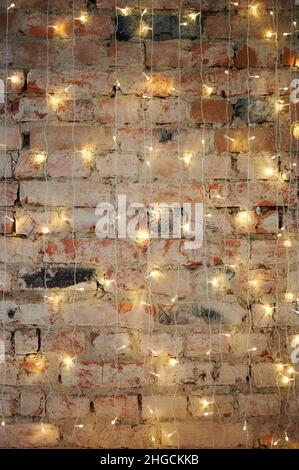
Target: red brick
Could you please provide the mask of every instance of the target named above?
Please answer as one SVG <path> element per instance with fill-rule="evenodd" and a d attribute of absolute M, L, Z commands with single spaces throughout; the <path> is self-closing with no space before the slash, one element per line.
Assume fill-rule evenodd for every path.
<path fill-rule="evenodd" d="M 233 56 L 233 49 L 223 42 L 223 44 L 215 42 L 215 43 L 192 44 L 192 60 L 193 66 L 214 67 L 227 67 L 232 60 Z"/>
<path fill-rule="evenodd" d="M 25 389 L 21 391 L 21 399 L 20 403 L 21 415 L 24 416 L 34 417 L 35 416 L 42 416 L 44 412 L 45 402 L 45 397 L 43 393 L 39 391 L 33 391 Z"/>
<path fill-rule="evenodd" d="M 96 417 L 102 421 L 110 421 L 117 416 L 118 420 L 135 421 L 139 418 L 138 395 L 127 395 L 125 396 L 100 396 L 95 398 L 94 403 Z"/>
<path fill-rule="evenodd" d="M 143 395 L 142 400 L 142 417 L 145 419 L 166 419 L 179 418 L 183 419 L 186 418 L 187 412 L 187 397 L 183 396 L 175 395 L 177 396 L 161 395 L 149 396 Z"/>
<path fill-rule="evenodd" d="M 34 242 L 30 240 L 26 240 L 21 238 L 7 238 L 5 241 L 3 237 L 0 240 L 1 251 L 0 249 L 0 261 L 4 262 L 9 260 L 10 263 L 35 263 L 38 261 L 39 257 L 40 246 L 38 242 Z"/>
<path fill-rule="evenodd" d="M 7 126 L 5 130 L 5 128 L 2 123 L 0 127 L 0 135 L 1 153 L 5 147 L 6 144 L 6 150 L 20 150 L 22 146 L 22 137 L 19 126 Z"/>
<path fill-rule="evenodd" d="M 204 100 L 202 101 L 197 101 L 193 102 L 191 109 L 191 117 L 195 123 L 226 123 L 231 121 L 233 117 L 234 111 L 233 105 L 229 102 L 224 101 Z"/>
<path fill-rule="evenodd" d="M 114 78 L 112 73 L 94 69 L 86 69 L 82 70 L 78 69 L 74 71 L 49 71 L 48 76 L 43 69 L 32 69 L 27 76 L 28 93 L 33 93 L 44 94 L 47 88 L 47 93 L 57 95 L 62 101 L 73 94 L 77 94 L 80 93 L 80 95 L 94 93 L 101 95 L 107 95 L 112 92 L 112 89 L 114 85 Z M 63 91 L 72 84 L 72 86 L 67 92 Z"/>
<path fill-rule="evenodd" d="M 227 129 L 229 130 L 221 129 L 217 130 L 215 134 L 215 143 L 217 151 L 220 152 L 245 153 L 249 151 L 255 153 L 263 152 L 275 154 L 277 145 L 276 138 L 276 132 L 274 128 L 253 128 L 250 130 L 243 128 L 245 129 Z M 295 143 L 291 144 L 289 129 L 282 129 L 280 137 L 280 150 L 288 152 L 293 147 L 295 147 Z M 224 136 L 227 136 L 234 141 L 228 139 Z M 255 139 L 248 140 L 253 137 Z"/>
<path fill-rule="evenodd" d="M 154 42 L 152 47 L 151 41 L 146 41 L 146 63 L 147 67 L 162 68 L 166 67 L 173 68 L 177 68 L 180 64 L 180 67 L 191 67 L 191 41 L 185 40 L 180 41 L 174 40 L 170 41 Z"/>
<path fill-rule="evenodd" d="M 237 51 L 234 58 L 234 62 L 235 66 L 239 69 L 250 67 L 274 68 L 277 60 L 277 56 L 274 43 L 265 42 L 262 44 L 259 42 L 250 42 L 249 45 L 243 44 Z"/>
<path fill-rule="evenodd" d="M 47 17 L 45 13 L 40 13 L 36 14 L 32 13 L 29 15 L 23 15 L 20 27 L 20 32 L 26 36 L 41 37 L 58 38 L 72 37 L 73 25 L 73 18 L 69 16 L 55 15 L 50 14 L 47 22 Z M 102 14 L 98 15 L 94 14 L 92 15 L 88 15 L 88 21 L 84 24 L 78 20 L 75 20 L 74 27 L 76 36 L 94 36 L 103 39 L 108 39 L 111 37 L 113 29 L 111 16 Z M 50 26 L 47 33 L 47 25 Z M 53 28 L 52 26 L 57 26 L 57 29 Z"/>
<path fill-rule="evenodd" d="M 42 127 L 33 127 L 30 131 L 30 149 L 43 150 L 48 149 L 48 151 L 57 150 L 63 150 L 78 149 L 78 151 L 86 149 L 93 150 L 97 149 L 106 150 L 112 150 L 114 147 L 113 137 L 114 133 L 112 128 L 101 128 L 99 129 L 91 125 L 80 125 L 72 127 L 71 125 L 65 125 L 63 126 L 48 126 L 44 135 Z"/>
<path fill-rule="evenodd" d="M 20 330 L 19 330 L 15 332 L 14 338 L 15 346 L 15 350 L 16 354 L 25 354 L 36 353 L 38 349 L 38 341 L 37 332 L 33 330 L 24 332 Z"/>
<path fill-rule="evenodd" d="M 0 205 L 3 206 L 13 206 L 17 198 L 18 186 L 18 184 L 14 182 L 5 182 L 7 183 L 0 182 Z"/>

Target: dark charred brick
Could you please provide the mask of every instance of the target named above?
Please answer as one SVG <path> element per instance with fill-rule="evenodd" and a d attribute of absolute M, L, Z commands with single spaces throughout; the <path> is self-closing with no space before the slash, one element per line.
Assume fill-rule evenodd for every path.
<path fill-rule="evenodd" d="M 153 38 L 156 41 L 162 41 L 181 38 L 184 39 L 199 39 L 201 35 L 202 25 L 202 20 L 199 15 L 195 20 L 190 20 L 187 14 L 181 16 L 181 22 L 180 24 L 178 15 L 170 14 L 156 14 L 152 17 L 151 15 L 144 15 L 141 24 L 140 15 L 131 15 L 127 16 L 119 15 L 116 24 L 117 31 L 116 32 L 117 39 L 120 41 L 128 41 L 134 37 L 138 37 L 141 31 L 142 38 L 147 39 Z M 149 28 L 153 29 L 145 29 L 144 27 Z"/>
<path fill-rule="evenodd" d="M 23 276 L 27 287 L 32 288 L 44 287 L 53 288 L 63 288 L 67 287 L 84 282 L 90 281 L 93 277 L 95 273 L 95 270 L 91 268 L 85 268 L 61 267 L 63 268 L 51 269 L 43 269 L 33 274 L 27 274 Z"/>

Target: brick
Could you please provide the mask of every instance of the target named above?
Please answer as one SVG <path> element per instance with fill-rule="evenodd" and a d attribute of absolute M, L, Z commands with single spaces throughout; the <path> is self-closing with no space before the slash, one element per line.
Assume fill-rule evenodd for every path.
<path fill-rule="evenodd" d="M 215 139 L 216 148 L 218 152 L 230 152 L 245 153 L 249 151 L 254 153 L 267 152 L 275 154 L 276 150 L 275 128 L 257 128 L 250 131 L 243 129 L 234 130 L 230 129 L 227 131 L 223 129 L 216 130 Z M 291 147 L 289 132 L 286 130 L 282 130 L 280 143 L 281 147 L 281 151 L 289 151 Z M 228 140 L 225 136 L 226 136 L 235 141 Z M 250 138 L 253 139 L 249 141 Z"/>
<path fill-rule="evenodd" d="M 3 416 L 4 418 L 13 416 L 15 410 L 17 405 L 18 393 L 12 388 L 7 387 L 3 390 L 1 390 L 1 395 L 0 404 L 2 411 Z"/>
<path fill-rule="evenodd" d="M 277 381 L 278 373 L 273 364 L 252 364 L 252 378 L 254 386 L 258 388 L 262 388 L 264 387 L 271 388 L 277 388 Z"/>
<path fill-rule="evenodd" d="M 141 110 L 140 101 L 137 97 L 131 96 L 120 96 L 114 99 L 109 98 L 105 100 L 99 101 L 99 110 L 95 113 L 98 120 L 102 123 L 107 123 L 114 124 L 116 120 L 118 123 L 125 124 L 136 124 L 140 121 L 141 115 Z"/>
<path fill-rule="evenodd" d="M 228 354 L 231 349 L 231 339 L 223 334 L 215 335 L 206 335 L 198 333 L 198 334 L 192 333 L 188 338 L 186 351 L 186 355 L 190 357 L 206 357 L 208 352 L 213 355 Z"/>
<path fill-rule="evenodd" d="M 91 182 L 87 182 L 81 181 L 76 184 L 76 191 L 75 195 L 72 183 L 68 182 L 56 182 L 54 181 L 48 182 L 48 193 L 43 195 L 40 194 L 40 182 L 32 180 L 34 181 L 24 181 L 20 183 L 20 199 L 22 204 L 30 204 L 36 206 L 42 206 L 46 205 L 51 206 L 59 206 L 70 207 L 74 204 L 78 207 L 96 207 L 99 201 L 103 200 L 108 202 L 110 199 L 110 190 L 108 186 Z"/>
<path fill-rule="evenodd" d="M 164 423 L 161 425 L 162 431 L 162 445 L 167 448 L 179 445 L 185 448 L 212 448 L 232 448 L 245 447 L 252 442 L 251 434 L 248 439 L 247 433 L 242 432 L 242 424 L 226 424 L 226 432 L 223 434 L 223 425 L 216 423 L 193 423 L 175 423 L 175 425 L 171 423 Z"/>
<path fill-rule="evenodd" d="M 147 39 L 153 38 L 154 41 L 162 41 L 181 38 L 184 39 L 193 39 L 200 38 L 201 34 L 201 28 L 200 24 L 201 20 L 198 16 L 194 21 L 184 24 L 186 19 L 183 13 L 181 27 L 179 27 L 178 19 L 177 15 L 170 13 L 166 13 L 162 15 L 158 12 L 151 15 L 146 12 L 142 17 L 143 22 L 141 26 L 145 25 L 152 24 L 152 31 L 140 28 L 140 15 L 130 14 L 132 15 L 118 15 L 117 27 L 116 32 L 116 37 L 118 41 L 127 41 L 139 35 Z"/>
<path fill-rule="evenodd" d="M 78 430 L 75 433 L 71 432 L 64 432 L 64 439 L 68 446 L 83 448 L 126 448 L 139 449 L 150 448 L 152 445 L 151 437 L 153 436 L 157 439 L 158 437 L 154 427 L 149 425 L 124 425 L 120 424 L 115 427 L 110 424 L 89 424 Z"/>
<path fill-rule="evenodd" d="M 242 39 L 246 36 L 248 25 L 247 15 L 241 18 L 239 15 L 232 16 L 229 22 L 227 16 L 218 15 L 216 16 L 207 16 L 205 24 L 206 32 L 208 39 L 216 38 L 219 39 L 226 39 L 230 37 L 233 39 Z M 273 32 L 273 25 L 271 15 L 264 15 L 260 21 L 251 22 L 250 27 L 250 39 L 256 39 L 265 40 L 267 31 Z M 279 15 L 278 32 L 278 38 L 280 42 L 283 41 L 283 32 L 287 32 L 292 29 L 290 17 Z M 267 39 L 270 43 L 274 39 Z"/>
<path fill-rule="evenodd" d="M 93 326 L 114 325 L 119 321 L 121 325 L 130 326 L 146 326 L 149 320 L 149 315 L 147 311 L 147 307 L 140 303 L 123 302 L 118 304 L 118 310 L 115 308 L 117 307 L 110 302 L 102 302 L 96 303 L 92 302 L 77 301 L 74 306 L 73 303 L 67 303 L 62 305 L 62 318 L 65 323 L 70 324 L 74 324 L 76 318 L 76 323 L 81 326 Z"/>
<path fill-rule="evenodd" d="M 296 206 L 297 197 L 296 194 L 296 188 L 285 183 L 281 183 L 278 188 L 276 183 L 270 182 L 244 183 L 229 183 L 226 185 L 217 183 L 210 185 L 211 203 L 218 207 L 230 207 L 243 206 L 247 207 L 258 206 L 288 206 L 292 207 Z M 216 196 L 222 196 L 220 198 Z"/>
<path fill-rule="evenodd" d="M 279 224 L 278 216 L 278 212 L 270 210 L 257 215 L 256 211 L 241 211 L 235 214 L 235 217 L 231 218 L 236 231 L 238 234 L 259 233 L 263 234 L 272 233 L 277 233 Z"/>
<path fill-rule="evenodd" d="M 184 396 L 172 396 L 156 395 L 154 396 L 143 396 L 142 401 L 142 417 L 145 419 L 166 419 L 179 418 L 183 419 L 186 418 L 187 412 L 187 398 Z"/>
<path fill-rule="evenodd" d="M 104 151 L 114 149 L 113 134 L 113 129 L 109 128 L 103 128 L 95 130 L 95 126 L 83 125 L 78 125 L 73 128 L 71 125 L 53 126 L 55 125 L 47 127 L 45 134 L 44 134 L 39 127 L 31 128 L 30 133 L 30 150 L 43 150 L 47 149 L 49 151 L 76 149 L 80 151 L 87 149 L 93 151 L 96 149 L 100 149 Z"/>
<path fill-rule="evenodd" d="M 48 36 L 49 38 L 62 37 L 60 38 L 72 37 L 73 25 L 73 18 L 69 16 L 54 15 L 50 14 L 47 21 L 46 14 L 43 13 L 33 14 L 23 16 L 21 25 L 20 26 L 20 31 L 23 35 L 35 37 L 40 37 L 44 38 Z M 75 33 L 78 36 L 94 36 L 103 39 L 110 39 L 113 30 L 112 25 L 112 18 L 107 15 L 94 15 L 88 15 L 88 21 L 84 24 L 76 19 L 74 23 Z M 51 26 L 57 26 L 57 28 L 49 27 L 47 33 L 47 24 Z"/>
<path fill-rule="evenodd" d="M 12 276 L 11 274 L 7 272 L 7 270 L 0 269 L 0 290 L 1 292 L 6 291 L 11 291 L 12 289 Z"/>
<path fill-rule="evenodd" d="M 100 396 L 96 397 L 94 401 L 94 405 L 96 417 L 102 421 L 110 421 L 117 416 L 118 420 L 123 421 L 135 421 L 139 418 L 138 395 L 127 395 L 125 396 Z"/>
<path fill-rule="evenodd" d="M 11 161 L 11 155 L 7 154 L 2 155 L 0 150 L 0 178 L 9 178 L 12 176 Z"/>
<path fill-rule="evenodd" d="M 281 400 L 278 395 L 270 394 L 255 394 L 249 395 L 239 394 L 238 396 L 239 412 L 247 417 L 260 416 L 267 416 L 271 415 L 276 416 L 281 412 Z"/>
<path fill-rule="evenodd" d="M 144 54 L 145 56 L 144 48 L 137 43 L 118 42 L 116 47 L 114 43 L 110 43 L 109 47 L 104 49 L 107 53 L 108 60 L 109 64 L 114 64 L 117 62 L 117 67 L 135 67 L 139 70 L 140 63 L 144 63 Z M 97 60 L 94 56 L 92 60 Z M 117 54 L 115 53 L 117 49 Z"/>
<path fill-rule="evenodd" d="M 112 92 L 114 78 L 111 73 L 98 70 L 78 70 L 74 72 L 66 71 L 61 72 L 55 71 L 49 72 L 48 77 L 43 69 L 32 69 L 27 76 L 27 84 L 29 93 L 41 94 L 45 93 L 47 87 L 47 93 L 52 94 L 57 94 L 57 98 L 64 100 L 73 93 L 80 93 L 80 96 L 90 93 L 96 93 L 100 95 L 107 95 Z M 70 84 L 72 87 L 68 93 L 64 91 Z"/>
<path fill-rule="evenodd" d="M 10 263 L 36 263 L 39 258 L 40 246 L 38 242 L 34 242 L 30 240 L 25 240 L 21 238 L 9 238 L 5 240 L 1 237 L 0 242 L 1 251 L 0 249 L 0 262 L 6 262 L 9 260 Z"/>
<path fill-rule="evenodd" d="M 53 177 L 69 176 L 71 174 L 75 177 L 80 177 L 85 178 L 89 176 L 91 172 L 91 160 L 84 159 L 84 154 L 77 152 L 53 152 L 46 157 L 46 164 L 41 163 L 38 159 L 39 155 L 43 155 L 38 152 L 30 151 L 21 152 L 14 171 L 15 178 L 20 179 L 39 178 L 44 177 L 46 171 L 48 176 Z"/>
<path fill-rule="evenodd" d="M 0 182 L 0 205 L 3 206 L 13 206 L 17 199 L 18 185 L 17 183 L 13 182 L 5 182 L 7 183 Z"/>
<path fill-rule="evenodd" d="M 191 67 L 191 41 L 185 40 L 179 41 L 173 40 L 171 41 L 156 42 L 152 45 L 151 41 L 146 41 L 146 64 L 148 67 L 161 68 L 175 68 L 179 66 L 184 67 Z"/>
<path fill-rule="evenodd" d="M 231 121 L 233 117 L 234 112 L 234 108 L 230 102 L 222 101 L 206 100 L 204 101 L 197 101 L 193 102 L 191 109 L 191 117 L 195 123 L 226 123 Z"/>
<path fill-rule="evenodd" d="M 234 58 L 234 62 L 235 66 L 239 69 L 250 67 L 274 68 L 277 60 L 277 56 L 274 43 L 264 42 L 265 43 L 257 42 L 251 42 L 247 45 L 246 43 L 241 45 L 238 49 L 236 53 Z"/>
<path fill-rule="evenodd" d="M 5 430 L 1 429 L 0 442 L 1 447 L 24 448 L 29 448 L 51 447 L 56 445 L 59 440 L 59 431 L 57 427 L 51 424 L 44 423 L 44 432 L 41 431 L 41 423 L 20 423 L 5 426 Z"/>
<path fill-rule="evenodd" d="M 77 419 L 84 418 L 88 417 L 90 411 L 89 407 L 90 401 L 87 397 L 81 396 L 65 396 L 54 394 L 47 399 L 46 408 L 47 415 L 50 420 L 60 420 L 73 418 Z"/>
<path fill-rule="evenodd" d="M 135 153 L 131 152 L 122 152 L 118 153 L 110 153 L 104 156 L 101 156 L 96 159 L 96 168 L 98 175 L 102 178 L 114 178 L 119 171 L 119 168 L 121 168 L 121 174 L 122 178 L 133 178 L 136 182 L 138 175 L 138 168 L 139 162 L 138 157 Z"/>
<path fill-rule="evenodd" d="M 22 137 L 19 126 L 8 126 L 5 128 L 2 123 L 0 127 L 0 136 L 1 152 L 3 148 L 7 150 L 20 150 L 22 146 Z"/>
<path fill-rule="evenodd" d="M 50 352 L 57 353 L 57 352 L 66 354 L 71 352 L 77 354 L 84 352 L 85 348 L 85 336 L 83 332 L 76 332 L 74 333 L 62 330 L 57 332 L 52 332 L 45 336 L 46 337 L 41 336 L 41 345 L 42 349 L 45 353 Z"/>
<path fill-rule="evenodd" d="M 213 413 L 218 416 L 222 418 L 229 418 L 234 416 L 234 400 L 233 396 L 220 395 L 208 396 L 197 396 L 193 395 L 189 397 L 188 406 L 188 412 L 191 416 L 196 417 L 205 417 L 205 413 Z"/>
<path fill-rule="evenodd" d="M 238 171 L 238 175 L 239 179 L 259 179 L 271 181 L 272 179 L 277 181 L 279 173 L 278 167 L 276 159 L 272 159 L 271 156 L 261 156 L 249 155 L 245 156 L 241 155 L 237 160 Z"/>
<path fill-rule="evenodd" d="M 39 391 L 33 391 L 24 389 L 21 392 L 20 411 L 22 416 L 31 416 L 29 417 L 38 416 L 42 416 L 44 412 L 45 402 L 45 397 L 43 393 Z"/>
<path fill-rule="evenodd" d="M 225 44 L 217 43 L 209 42 L 211 43 L 196 44 L 192 43 L 192 64 L 197 67 L 202 65 L 204 67 L 224 67 L 228 66 L 231 62 L 233 57 L 233 51 L 232 47 Z"/>
<path fill-rule="evenodd" d="M 0 233 L 3 234 L 11 234 L 14 230 L 14 213 L 12 212 L 0 211 Z"/>
<path fill-rule="evenodd" d="M 34 331 L 27 332 L 29 331 L 24 332 L 24 331 L 19 330 L 15 332 L 14 338 L 15 346 L 15 350 L 16 354 L 28 354 L 37 352 L 38 348 L 38 341 L 37 332 L 33 330 Z"/>

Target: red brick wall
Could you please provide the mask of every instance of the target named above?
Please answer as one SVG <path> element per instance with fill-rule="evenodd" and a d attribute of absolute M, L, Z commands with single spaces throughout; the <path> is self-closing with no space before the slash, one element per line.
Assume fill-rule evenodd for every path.
<path fill-rule="evenodd" d="M 194 447 L 298 447 L 298 389 L 291 359 L 293 336 L 299 334 L 297 256 L 298 251 L 297 162 L 298 140 L 292 137 L 292 126 L 298 118 L 298 109 L 290 100 L 290 83 L 296 76 L 296 35 L 285 34 L 295 30 L 295 3 L 289 0 L 248 2 L 240 0 L 238 6 L 226 0 L 144 0 L 126 16 L 118 9 L 118 27 L 115 32 L 115 1 L 52 0 L 47 12 L 47 0 L 17 0 L 17 7 L 6 11 L 6 1 L 0 0 L 0 79 L 7 81 L 6 105 L 0 103 L 0 247 L 1 333 L 6 349 L 6 361 L 0 364 L 0 446 L 5 447 Z M 114 202 L 117 191 L 138 203 L 147 200 L 150 184 L 154 201 L 174 202 L 181 193 L 181 200 L 205 202 L 204 246 L 199 250 L 185 250 L 181 240 L 154 240 L 144 247 L 132 240 L 99 240 L 95 234 L 95 206 L 102 199 Z M 149 28 L 140 39 L 136 33 L 144 7 L 148 10 L 143 19 Z M 158 279 L 146 276 L 153 265 L 162 272 Z M 193 154 L 189 164 L 181 159 L 185 152 Z M 201 15 L 192 20 L 188 14 L 201 11 Z M 78 19 L 83 11 L 87 16 L 86 24 Z M 117 0 L 120 8 L 131 4 Z M 145 146 L 154 147 L 151 156 Z"/>

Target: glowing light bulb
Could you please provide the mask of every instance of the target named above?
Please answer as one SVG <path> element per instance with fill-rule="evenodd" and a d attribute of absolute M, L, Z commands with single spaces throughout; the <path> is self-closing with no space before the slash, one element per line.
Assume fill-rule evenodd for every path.
<path fill-rule="evenodd" d="M 2 426 L 4 427 L 5 426 L 5 422 L 6 421 L 2 420 L 1 425 Z"/>
<path fill-rule="evenodd" d="M 131 11 L 132 11 L 131 8 L 126 6 L 125 8 L 116 7 L 116 9 L 120 11 L 122 15 L 126 16 L 130 15 Z"/>
<path fill-rule="evenodd" d="M 161 376 L 159 374 L 154 372 L 150 372 L 149 374 L 154 376 L 158 378 Z"/>
<path fill-rule="evenodd" d="M 291 247 L 292 245 L 292 244 L 291 240 L 288 239 L 284 241 L 284 246 L 287 247 Z"/>
<path fill-rule="evenodd" d="M 267 315 L 271 315 L 273 312 L 273 307 L 269 306 L 271 305 L 266 305 L 265 307 L 264 305 L 265 312 Z"/>
<path fill-rule="evenodd" d="M 190 152 L 186 152 L 184 156 L 179 158 L 179 159 L 184 161 L 184 163 L 188 166 L 190 163 L 193 156 L 194 155 Z"/>
<path fill-rule="evenodd" d="M 79 17 L 75 18 L 77 20 L 84 24 L 85 22 L 86 24 L 88 20 L 88 16 L 85 14 L 81 14 Z"/>
<path fill-rule="evenodd" d="M 282 364 L 277 364 L 277 368 L 280 372 L 281 371 L 284 369 L 284 365 Z"/>
<path fill-rule="evenodd" d="M 223 136 L 228 140 L 232 142 L 235 142 L 235 139 L 230 137 L 227 135 Z"/>
<path fill-rule="evenodd" d="M 79 428 L 83 428 L 85 426 L 82 424 L 76 424 L 75 427 Z"/>
<path fill-rule="evenodd" d="M 295 296 L 293 292 L 287 292 L 285 295 L 286 300 L 290 302 L 292 302 L 294 300 Z"/>
<path fill-rule="evenodd" d="M 269 31 L 268 30 L 265 34 L 266 38 L 271 39 L 276 33 Z"/>
<path fill-rule="evenodd" d="M 177 365 L 178 363 L 179 365 L 179 360 L 176 358 L 169 358 L 168 362 L 169 366 L 173 367 Z"/>
<path fill-rule="evenodd" d="M 151 437 L 152 442 L 156 442 L 154 441 L 156 440 L 154 436 Z"/>
<path fill-rule="evenodd" d="M 20 82 L 20 76 L 15 74 L 16 75 L 13 75 L 7 78 L 8 81 L 12 81 L 10 82 L 14 84 L 19 84 Z"/>
<path fill-rule="evenodd" d="M 167 438 L 168 436 L 169 438 L 173 436 L 175 434 L 176 434 L 177 431 L 173 431 L 173 432 L 167 434 Z"/>
<path fill-rule="evenodd" d="M 34 161 L 39 164 L 41 164 L 45 162 L 47 158 L 46 154 L 44 153 L 40 153 L 35 155 L 34 156 Z"/>
<path fill-rule="evenodd" d="M 281 380 L 282 382 L 282 384 L 287 385 L 288 385 L 291 379 L 290 378 L 286 376 L 282 376 Z"/>
<path fill-rule="evenodd" d="M 180 23 L 180 26 L 186 26 L 189 24 L 187 22 L 184 22 Z"/>
<path fill-rule="evenodd" d="M 245 419 L 243 426 L 243 431 L 247 431 L 247 422 Z"/>
<path fill-rule="evenodd" d="M 151 79 L 144 71 L 143 74 L 148 82 L 149 81 L 151 80 Z"/>
<path fill-rule="evenodd" d="M 161 276 L 161 272 L 158 270 L 152 270 L 148 275 L 148 277 L 153 277 L 151 278 L 157 279 Z"/>
<path fill-rule="evenodd" d="M 256 136 L 252 136 L 247 140 L 252 141 L 256 139 Z"/>
<path fill-rule="evenodd" d="M 7 9 L 8 10 L 15 8 L 15 3 L 11 3 Z"/>
<path fill-rule="evenodd" d="M 127 345 L 123 345 L 118 348 L 115 350 L 118 352 L 127 348 Z"/>
<path fill-rule="evenodd" d="M 257 351 L 257 348 L 255 347 L 248 349 L 248 352 L 252 352 Z"/>
<path fill-rule="evenodd" d="M 231 0 L 230 4 L 232 4 L 234 6 L 239 6 L 239 3 L 237 2 L 232 2 Z"/>
<path fill-rule="evenodd" d="M 45 428 L 43 424 L 41 426 L 41 432 L 45 433 L 43 432 L 45 432 Z"/>
<path fill-rule="evenodd" d="M 41 233 L 45 235 L 46 235 L 50 233 L 50 231 L 49 227 L 45 226 L 43 228 L 42 226 Z"/>
<path fill-rule="evenodd" d="M 153 151 L 153 147 L 151 146 L 145 146 L 145 149 L 149 150 L 151 153 Z"/>
<path fill-rule="evenodd" d="M 203 94 L 206 96 L 210 96 L 213 92 L 213 87 L 209 86 L 205 84 L 203 86 Z"/>
<path fill-rule="evenodd" d="M 295 373 L 295 369 L 291 366 L 287 369 L 287 373 L 290 375 L 294 374 Z"/>
<path fill-rule="evenodd" d="M 257 280 L 250 280 L 248 283 L 250 286 L 255 287 L 257 286 Z"/>
<path fill-rule="evenodd" d="M 274 11 L 271 10 L 269 13 L 272 17 L 274 15 Z"/>
<path fill-rule="evenodd" d="M 111 425 L 115 425 L 117 421 L 117 417 L 116 417 L 111 421 Z"/>
<path fill-rule="evenodd" d="M 210 218 L 213 216 L 211 215 L 213 214 L 209 213 L 205 215 L 205 217 Z"/>
<path fill-rule="evenodd" d="M 116 281 L 113 279 L 104 279 L 104 283 L 105 287 L 109 287 Z"/>
<path fill-rule="evenodd" d="M 189 16 L 191 20 L 195 20 L 201 13 L 202 12 L 196 12 L 198 13 L 193 12 L 189 14 Z"/>
<path fill-rule="evenodd" d="M 173 304 L 177 299 L 179 297 L 176 296 L 172 298 L 171 301 Z"/>
<path fill-rule="evenodd" d="M 293 128 L 293 136 L 297 139 L 299 139 L 299 123 L 296 123 Z"/>
<path fill-rule="evenodd" d="M 274 172 L 274 169 L 272 168 L 265 168 L 265 175 L 269 177 L 272 176 L 273 176 Z"/>
<path fill-rule="evenodd" d="M 285 433 L 285 441 L 287 441 L 288 443 L 289 439 L 289 438 L 286 432 Z"/>
<path fill-rule="evenodd" d="M 67 357 L 63 358 L 63 364 L 68 367 L 71 367 L 73 364 L 73 359 L 75 359 L 69 356 L 65 356 Z"/>
<path fill-rule="evenodd" d="M 215 288 L 219 287 L 219 279 L 215 277 L 216 278 L 214 278 L 210 281 L 209 281 L 212 285 L 214 288 Z"/>

